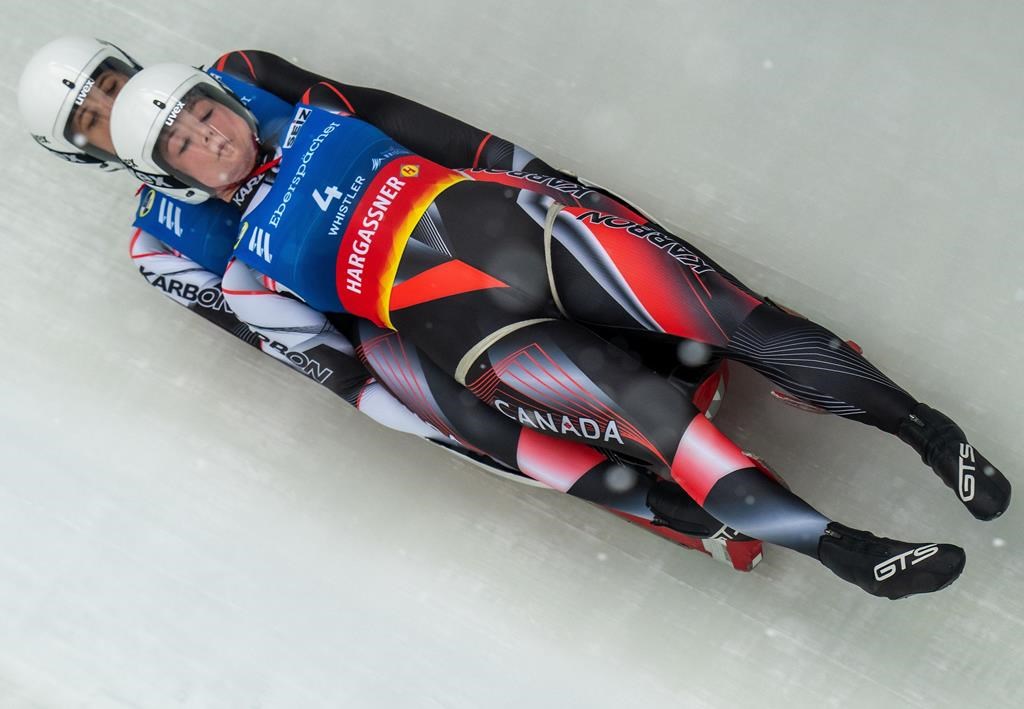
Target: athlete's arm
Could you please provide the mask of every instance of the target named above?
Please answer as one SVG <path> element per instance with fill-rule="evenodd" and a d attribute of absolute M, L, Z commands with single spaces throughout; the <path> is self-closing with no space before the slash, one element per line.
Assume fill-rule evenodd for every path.
<path fill-rule="evenodd" d="M 259 346 L 268 355 L 285 363 L 327 388 L 370 417 L 389 428 L 448 444 L 454 443 L 449 438 L 411 412 L 374 379 L 355 355 L 353 346 L 321 313 L 295 298 L 280 292 L 284 288 L 265 276 L 258 274 L 242 262 L 233 259 L 228 265 L 222 284 L 224 297 L 234 313 L 259 339 Z"/>
<path fill-rule="evenodd" d="M 376 126 L 410 150 L 444 166 L 457 169 L 478 167 L 525 171 L 569 178 L 521 147 L 431 108 L 385 91 L 342 83 L 302 69 L 273 54 L 255 49 L 226 53 L 215 62 L 214 68 L 272 93 L 290 103 L 307 103 L 335 110 L 344 110 Z"/>
<path fill-rule="evenodd" d="M 522 147 L 426 106 L 385 91 L 342 83 L 302 69 L 273 54 L 258 50 L 240 50 L 223 55 L 213 64 L 216 69 L 269 92 L 290 103 L 307 103 L 331 110 L 350 113 L 374 125 L 414 152 L 446 167 L 461 170 L 484 169 L 527 172 L 531 177 L 545 176 L 588 186 L 590 207 L 645 223 L 650 219 L 619 195 L 570 173 L 555 168 Z M 476 175 L 501 182 L 501 176 Z M 535 181 L 526 186 L 535 189 L 539 184 Z"/>
<path fill-rule="evenodd" d="M 161 291 L 164 295 L 249 344 L 257 347 L 258 340 L 234 315 L 226 304 L 220 289 L 221 278 L 183 255 L 140 228 L 134 228 L 130 242 L 129 255 L 134 265 L 149 284 Z"/>

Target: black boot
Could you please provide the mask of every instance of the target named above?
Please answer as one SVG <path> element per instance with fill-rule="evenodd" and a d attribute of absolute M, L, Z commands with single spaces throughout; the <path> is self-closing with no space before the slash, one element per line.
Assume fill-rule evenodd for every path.
<path fill-rule="evenodd" d="M 893 600 L 916 594 L 938 591 L 950 584 L 959 576 L 965 565 L 965 552 L 957 546 L 942 544 L 915 544 L 877 537 L 870 533 L 852 529 L 834 522 L 829 524 L 819 542 L 818 557 L 823 564 L 839 577 L 858 586 L 870 594 Z"/>
<path fill-rule="evenodd" d="M 967 442 L 964 432 L 948 417 L 924 404 L 918 404 L 909 416 L 901 422 L 897 434 L 899 438 L 910 445 L 921 455 L 923 462 L 931 467 L 947 486 L 951 488 L 972 515 L 981 520 L 991 520 L 1001 515 L 1008 507 L 1011 495 L 1011 484 L 995 467 Z"/>

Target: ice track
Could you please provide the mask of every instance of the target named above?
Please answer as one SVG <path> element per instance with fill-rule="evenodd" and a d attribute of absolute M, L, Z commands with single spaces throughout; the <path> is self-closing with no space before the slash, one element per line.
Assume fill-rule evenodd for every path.
<path fill-rule="evenodd" d="M 1021 499 L 996 523 L 976 523 L 904 445 L 857 424 L 795 412 L 771 400 L 758 377 L 741 371 L 718 420 L 742 445 L 766 457 L 821 510 L 858 526 L 907 539 L 960 542 L 970 558 L 963 578 L 941 594 L 891 603 L 868 597 L 803 557 L 771 547 L 758 570 L 745 576 L 644 533 L 576 500 L 492 478 L 428 445 L 378 428 L 314 385 L 247 349 L 147 288 L 126 258 L 134 186 L 126 177 L 95 174 L 52 160 L 35 146 L 19 124 L 14 93 L 21 62 L 57 34 L 83 33 L 115 40 L 142 61 L 210 61 L 226 49 L 265 48 L 325 74 L 405 94 L 513 139 L 551 161 L 620 192 L 693 240 L 753 287 L 857 340 L 875 363 L 922 399 L 951 414 L 1018 486 L 1024 450 L 1024 249 L 1021 7 L 1002 3 L 691 3 L 478 2 L 252 1 L 236 21 L 195 2 L 61 2 L 6 3 L 0 119 L 4 155 L 0 371 L 0 705 L 3 709 L 169 707 L 427 707 L 1020 707 L 1024 626 Z"/>

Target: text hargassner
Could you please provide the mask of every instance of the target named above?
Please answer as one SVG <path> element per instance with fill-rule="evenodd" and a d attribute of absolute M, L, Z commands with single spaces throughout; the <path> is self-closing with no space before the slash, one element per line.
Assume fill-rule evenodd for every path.
<path fill-rule="evenodd" d="M 313 139 L 309 147 L 303 156 L 301 162 L 291 180 L 280 202 L 269 219 L 269 223 L 275 227 L 280 225 L 280 220 L 286 209 L 287 204 L 292 198 L 297 187 L 306 174 L 308 164 L 324 140 L 342 124 L 336 122 L 332 122 L 322 130 L 320 134 Z"/>

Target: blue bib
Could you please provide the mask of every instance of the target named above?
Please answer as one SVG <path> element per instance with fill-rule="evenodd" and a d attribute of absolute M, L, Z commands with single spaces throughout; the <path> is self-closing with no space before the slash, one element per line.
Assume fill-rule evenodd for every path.
<path fill-rule="evenodd" d="M 413 154 L 375 127 L 358 119 L 299 104 L 283 141 L 281 161 L 271 190 L 243 219 L 234 253 L 235 257 L 293 290 L 313 307 L 321 311 L 345 312 L 336 287 L 336 264 L 342 238 L 371 181 L 389 162 Z"/>
<path fill-rule="evenodd" d="M 239 212 L 233 205 L 217 200 L 213 200 L 195 205 L 180 202 L 146 186 L 141 193 L 141 200 L 133 225 L 152 235 L 168 246 L 178 251 L 207 270 L 217 274 L 223 274 L 231 257 L 233 241 L 237 233 Z"/>

